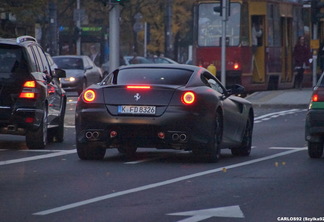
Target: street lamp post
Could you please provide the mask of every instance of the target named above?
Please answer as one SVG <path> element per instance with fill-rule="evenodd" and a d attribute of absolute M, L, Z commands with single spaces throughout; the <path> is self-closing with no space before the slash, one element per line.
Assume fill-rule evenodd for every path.
<path fill-rule="evenodd" d="M 115 4 L 111 10 L 109 14 L 109 31 L 110 29 L 109 42 L 110 53 L 109 60 L 109 72 L 111 72 L 117 68 L 118 68 L 119 64 L 119 59 L 120 55 L 119 48 L 120 43 L 119 39 L 120 29 L 119 24 L 120 10 L 120 6 L 119 4 Z"/>
<path fill-rule="evenodd" d="M 78 32 L 81 28 L 81 20 L 80 16 L 81 18 L 80 13 L 80 0 L 77 0 L 77 7 L 78 15 L 76 19 L 76 25 L 78 29 Z M 77 55 L 81 55 L 81 38 L 78 34 L 78 36 L 76 44 L 76 51 Z"/>

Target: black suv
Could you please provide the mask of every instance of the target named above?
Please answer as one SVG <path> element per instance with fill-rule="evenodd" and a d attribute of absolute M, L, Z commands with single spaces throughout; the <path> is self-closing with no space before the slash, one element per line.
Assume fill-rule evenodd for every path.
<path fill-rule="evenodd" d="M 66 95 L 64 91 L 60 86 L 59 79 L 66 76 L 65 71 L 51 67 L 49 62 L 48 57 L 34 38 L 30 36 L 22 36 L 15 39 L 8 39 L 0 38 L 0 134 L 26 135 L 26 146 L 30 149 L 43 149 L 46 145 L 47 141 L 53 141 L 62 142 L 64 138 L 64 120 L 66 105 Z"/>

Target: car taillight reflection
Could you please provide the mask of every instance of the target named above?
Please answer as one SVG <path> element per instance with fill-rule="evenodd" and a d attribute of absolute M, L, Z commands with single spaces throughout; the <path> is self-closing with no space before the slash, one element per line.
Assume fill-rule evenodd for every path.
<path fill-rule="evenodd" d="M 195 95 L 194 93 L 189 91 L 190 92 L 185 92 L 181 98 L 181 100 L 183 104 L 188 105 L 193 104 L 195 101 Z"/>
<path fill-rule="evenodd" d="M 96 96 L 96 94 L 94 90 L 89 89 L 85 91 L 83 95 L 83 100 L 86 102 L 93 102 L 95 100 Z"/>

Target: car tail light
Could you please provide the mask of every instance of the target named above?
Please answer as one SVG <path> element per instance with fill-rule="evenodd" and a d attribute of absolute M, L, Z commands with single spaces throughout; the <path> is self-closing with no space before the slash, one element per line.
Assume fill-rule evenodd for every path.
<path fill-rule="evenodd" d="M 96 96 L 96 94 L 94 90 L 89 89 L 87 90 L 83 93 L 83 100 L 86 102 L 93 102 L 95 100 Z"/>
<path fill-rule="evenodd" d="M 240 64 L 237 62 L 235 62 L 233 67 L 234 69 L 235 70 L 241 69 L 240 68 Z"/>
<path fill-rule="evenodd" d="M 318 89 L 315 89 L 312 95 L 311 100 L 313 102 L 324 102 L 324 89 L 320 88 L 316 88 Z"/>
<path fill-rule="evenodd" d="M 36 98 L 35 87 L 36 89 L 36 82 L 32 80 L 33 81 L 26 81 L 23 86 L 23 88 L 20 94 L 19 93 L 19 98 L 33 99 Z"/>
<path fill-rule="evenodd" d="M 193 104 L 195 102 L 195 98 L 196 98 L 194 93 L 190 91 L 186 92 L 182 95 L 181 100 L 183 104 L 188 105 Z"/>
<path fill-rule="evenodd" d="M 142 85 L 129 85 L 125 88 L 130 89 L 150 89 L 151 87 L 152 86 Z"/>
<path fill-rule="evenodd" d="M 35 119 L 32 117 L 28 117 L 25 119 L 25 123 L 33 123 Z"/>
<path fill-rule="evenodd" d="M 313 94 L 312 97 L 312 101 L 314 102 L 318 102 L 318 94 Z"/>

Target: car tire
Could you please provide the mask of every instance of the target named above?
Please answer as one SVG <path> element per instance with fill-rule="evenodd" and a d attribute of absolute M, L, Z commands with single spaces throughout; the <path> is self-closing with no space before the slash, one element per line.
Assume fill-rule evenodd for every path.
<path fill-rule="evenodd" d="M 55 142 L 62 143 L 64 140 L 64 123 L 65 111 L 65 107 L 66 106 L 62 107 L 61 113 L 58 122 L 58 126 L 54 128 L 48 130 L 48 141 L 51 142 Z"/>
<path fill-rule="evenodd" d="M 56 130 L 55 136 L 56 138 L 56 142 L 62 143 L 64 140 L 64 122 L 66 106 L 66 99 L 63 100 L 63 101 L 60 117 L 59 121 L 59 125 Z"/>
<path fill-rule="evenodd" d="M 64 140 L 64 116 L 65 115 L 61 116 L 59 122 L 59 126 L 54 130 L 56 131 L 55 134 L 55 142 L 62 143 Z"/>
<path fill-rule="evenodd" d="M 308 142 L 308 151 L 309 157 L 314 158 L 321 158 L 323 154 L 323 142 Z"/>
<path fill-rule="evenodd" d="M 104 158 L 106 151 L 106 149 L 104 148 L 98 147 L 97 148 L 95 144 L 85 143 L 83 143 L 77 142 L 76 145 L 78 157 L 82 160 L 101 160 Z"/>
<path fill-rule="evenodd" d="M 238 148 L 232 148 L 231 151 L 232 155 L 237 156 L 249 156 L 251 152 L 252 141 L 253 123 L 251 118 L 249 118 L 246 125 L 245 132 L 244 130 L 244 135 L 242 139 L 242 143 L 240 147 Z"/>
<path fill-rule="evenodd" d="M 47 143 L 47 130 L 48 132 L 47 125 L 47 119 L 48 121 L 47 114 L 47 109 L 45 109 L 44 112 L 42 120 L 39 127 L 35 130 L 27 130 L 26 135 L 26 144 L 29 149 L 44 149 Z"/>
<path fill-rule="evenodd" d="M 221 152 L 220 145 L 222 141 L 223 127 L 222 120 L 222 116 L 220 112 L 219 111 L 216 115 L 215 120 L 215 124 L 213 128 L 212 138 L 208 144 L 207 149 L 207 158 L 208 162 L 211 162 L 214 163 L 219 161 Z"/>

